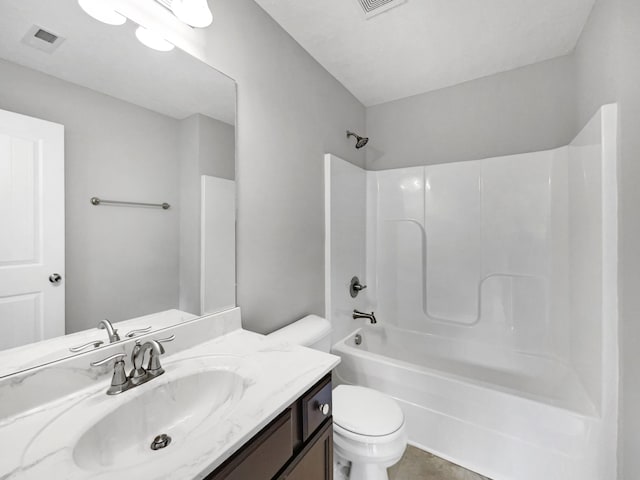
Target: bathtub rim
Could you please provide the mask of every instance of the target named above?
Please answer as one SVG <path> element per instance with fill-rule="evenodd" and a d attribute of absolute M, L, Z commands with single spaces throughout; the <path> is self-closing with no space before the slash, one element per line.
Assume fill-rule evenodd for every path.
<path fill-rule="evenodd" d="M 525 395 L 514 389 L 479 380 L 421 365 L 393 358 L 374 352 L 361 350 L 356 347 L 347 344 L 348 340 L 364 330 L 372 327 L 364 326 L 356 329 L 332 345 L 330 353 L 340 356 L 343 352 L 356 357 L 360 360 L 371 358 L 387 365 L 404 369 L 414 373 L 431 375 L 442 380 L 451 381 L 460 385 L 471 385 L 495 393 L 515 398 L 519 400 L 559 410 L 560 412 L 592 420 L 603 420 L 602 415 L 589 398 L 589 407 L 581 410 L 571 408 L 539 399 L 534 395 Z M 334 374 L 341 378 L 338 366 Z M 384 329 L 388 326 L 379 325 Z"/>

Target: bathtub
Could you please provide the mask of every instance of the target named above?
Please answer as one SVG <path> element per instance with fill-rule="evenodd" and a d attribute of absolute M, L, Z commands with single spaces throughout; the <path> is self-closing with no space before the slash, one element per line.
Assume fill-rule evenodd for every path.
<path fill-rule="evenodd" d="M 359 329 L 334 345 L 331 352 L 343 358 L 334 373 L 336 384 L 355 384 L 377 389 L 395 398 L 403 409 L 411 444 L 496 480 L 615 480 L 603 478 L 599 452 L 602 447 L 603 424 L 598 411 L 570 367 L 556 360 L 497 348 L 486 345 L 402 330 L 392 326 L 375 325 Z"/>

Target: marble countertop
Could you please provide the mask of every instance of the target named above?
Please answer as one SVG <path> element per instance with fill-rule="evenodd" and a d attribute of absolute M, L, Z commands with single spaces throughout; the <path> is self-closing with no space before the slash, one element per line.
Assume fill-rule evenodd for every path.
<path fill-rule="evenodd" d="M 217 338 L 163 356 L 164 375 L 120 395 L 110 397 L 105 394 L 110 382 L 110 375 L 103 375 L 89 386 L 0 420 L 0 480 L 25 480 L 51 478 L 70 480 L 89 479 L 182 480 L 203 478 L 214 470 L 293 402 L 339 363 L 339 357 L 305 348 L 276 342 L 267 337 L 240 329 L 221 333 Z M 235 372 L 243 378 L 241 398 L 211 427 L 196 423 L 176 441 L 164 450 L 152 451 L 146 447 L 134 456 L 140 460 L 130 464 L 102 467 L 98 469 L 85 465 L 81 467 L 74 457 L 74 448 L 78 441 L 100 416 L 110 412 L 118 416 L 125 404 L 154 386 L 155 382 L 169 382 L 187 367 L 202 370 L 210 359 L 222 362 L 227 370 Z M 15 381 L 11 388 L 19 388 Z"/>

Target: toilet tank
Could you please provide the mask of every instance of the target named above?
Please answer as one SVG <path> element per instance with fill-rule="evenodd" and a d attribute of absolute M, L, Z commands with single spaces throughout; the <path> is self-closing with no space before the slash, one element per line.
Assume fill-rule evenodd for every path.
<path fill-rule="evenodd" d="M 268 335 L 271 338 L 280 341 L 300 345 L 329 353 L 331 346 L 331 325 L 328 320 L 316 315 L 309 315 Z"/>

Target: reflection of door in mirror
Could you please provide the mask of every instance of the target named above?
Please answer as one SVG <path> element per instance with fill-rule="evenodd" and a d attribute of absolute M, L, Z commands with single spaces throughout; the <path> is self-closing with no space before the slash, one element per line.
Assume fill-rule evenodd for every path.
<path fill-rule="evenodd" d="M 0 327 L 3 333 L 0 337 L 0 349 L 10 348 L 65 334 L 64 237 L 64 126 L 7 111 L 0 110 L 0 223 L 3 233 L 0 238 Z"/>

